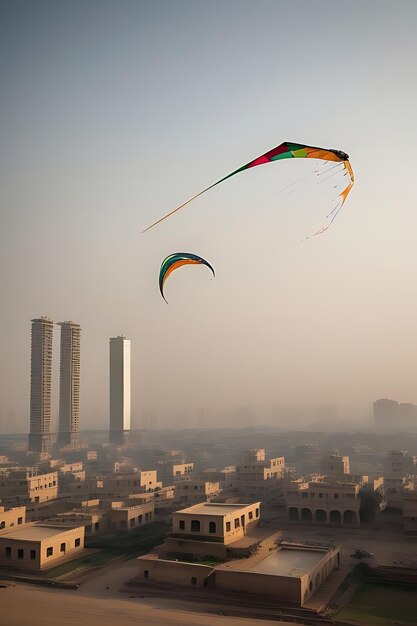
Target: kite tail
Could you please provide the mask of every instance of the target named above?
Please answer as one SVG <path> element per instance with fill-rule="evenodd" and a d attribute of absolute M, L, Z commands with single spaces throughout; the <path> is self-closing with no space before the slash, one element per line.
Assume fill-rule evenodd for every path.
<path fill-rule="evenodd" d="M 146 232 L 178 211 L 190 203 L 195 199 L 216 185 L 218 183 L 215 183 L 197 194 L 179 206 L 162 217 L 153 223 L 142 231 L 142 234 Z"/>

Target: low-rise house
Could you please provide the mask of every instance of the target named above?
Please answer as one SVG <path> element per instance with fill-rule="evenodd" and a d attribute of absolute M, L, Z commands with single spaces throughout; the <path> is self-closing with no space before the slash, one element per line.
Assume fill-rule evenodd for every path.
<path fill-rule="evenodd" d="M 0 477 L 0 499 L 9 502 L 26 504 L 31 503 L 40 503 L 55 499 L 58 494 L 58 472 L 38 473 L 37 469 L 32 468 L 21 471 L 11 472 L 6 476 Z"/>
<path fill-rule="evenodd" d="M 330 482 L 292 482 L 287 488 L 286 498 L 288 517 L 289 521 L 297 521 L 313 523 L 358 526 L 360 522 L 359 514 L 360 506 L 360 486 L 356 484 L 349 484 Z"/>
<path fill-rule="evenodd" d="M 227 547 L 243 538 L 249 530 L 259 524 L 260 518 L 260 502 L 249 504 L 231 504 L 203 502 L 173 513 L 172 518 L 172 530 L 165 542 L 166 550 L 171 553 L 183 553 L 218 556 L 222 558 L 225 556 Z"/>
<path fill-rule="evenodd" d="M 208 481 L 193 479 L 195 480 L 184 480 L 175 482 L 175 501 L 185 506 L 196 504 L 200 502 L 209 501 L 216 497 L 221 491 L 219 482 L 208 482 Z"/>
<path fill-rule="evenodd" d="M 124 505 L 115 507 L 108 511 L 108 515 L 109 525 L 111 530 L 122 530 L 129 531 L 154 521 L 154 503 L 152 499 L 150 502 L 129 506 Z"/>
<path fill-rule="evenodd" d="M 12 508 L 8 509 L 0 505 L 0 531 L 6 531 L 11 528 L 22 525 L 26 523 L 26 506 Z"/>
<path fill-rule="evenodd" d="M 43 524 L 35 524 L 25 526 L 0 535 L 0 566 L 5 566 L 22 569 L 39 570 L 48 568 L 74 558 L 82 552 L 84 547 L 84 527 L 66 528 Z"/>

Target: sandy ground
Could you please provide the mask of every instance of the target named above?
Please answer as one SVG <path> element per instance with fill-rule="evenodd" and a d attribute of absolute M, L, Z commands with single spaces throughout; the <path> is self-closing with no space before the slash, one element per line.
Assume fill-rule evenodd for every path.
<path fill-rule="evenodd" d="M 246 619 L 209 614 L 211 610 L 216 613 L 219 607 L 185 602 L 184 600 L 175 601 L 156 598 L 132 598 L 119 591 L 125 582 L 136 576 L 137 568 L 134 560 L 116 567 L 112 567 L 82 583 L 78 590 L 64 590 L 20 584 L 0 589 L 0 609 L 2 626 L 66 626 L 210 626 L 248 626 L 256 622 L 256 626 L 270 626 L 272 621 Z M 279 622 L 284 626 L 290 623 Z"/>

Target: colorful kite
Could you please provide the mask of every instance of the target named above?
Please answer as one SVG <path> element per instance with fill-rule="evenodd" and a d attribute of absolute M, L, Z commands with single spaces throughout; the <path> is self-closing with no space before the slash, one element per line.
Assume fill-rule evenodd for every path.
<path fill-rule="evenodd" d="M 315 234 L 319 234 L 327 230 L 342 207 L 346 199 L 354 184 L 354 175 L 350 164 L 348 155 L 342 151 L 331 149 L 326 149 L 298 144 L 290 142 L 285 142 L 222 178 L 197 194 L 146 228 L 143 233 L 175 213 L 198 197 L 222 182 L 238 173 L 259 165 L 289 158 L 310 158 L 341 163 L 344 165 L 345 173 L 349 178 L 349 182 L 339 195 L 338 203 L 327 217 L 330 218 L 330 223 Z"/>
<path fill-rule="evenodd" d="M 165 258 L 161 265 L 159 276 L 159 286 L 162 297 L 167 302 L 163 292 L 165 282 L 169 275 L 175 270 L 184 265 L 193 264 L 202 264 L 207 266 L 212 272 L 215 277 L 215 272 L 212 266 L 203 258 L 190 253 L 174 253 Z"/>

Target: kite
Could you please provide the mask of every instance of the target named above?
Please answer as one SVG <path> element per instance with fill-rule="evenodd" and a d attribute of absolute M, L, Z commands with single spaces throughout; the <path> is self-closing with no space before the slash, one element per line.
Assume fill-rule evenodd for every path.
<path fill-rule="evenodd" d="M 330 218 L 329 224 L 315 233 L 314 235 L 320 234 L 327 230 L 338 214 L 354 184 L 354 176 L 352 168 L 349 161 L 349 157 L 345 152 L 338 150 L 315 147 L 289 142 L 284 142 L 276 147 L 232 172 L 198 193 L 188 200 L 156 221 L 145 229 L 143 233 L 147 231 L 175 213 L 209 190 L 238 173 L 254 167 L 260 165 L 284 159 L 293 158 L 308 158 L 334 162 L 343 164 L 345 171 L 344 175 L 348 176 L 349 182 L 339 195 L 337 204 L 327 217 Z"/>
<path fill-rule="evenodd" d="M 212 272 L 215 277 L 215 272 L 213 268 L 206 260 L 201 257 L 191 253 L 174 253 L 165 258 L 161 265 L 159 276 L 159 286 L 162 297 L 167 302 L 163 292 L 165 282 L 169 275 L 175 270 L 184 265 L 193 264 L 202 264 L 207 266 Z"/>

